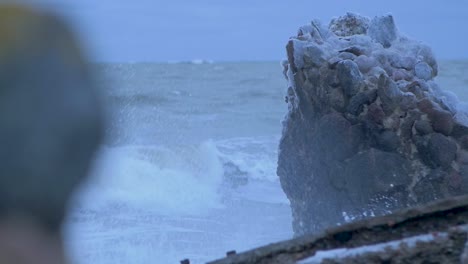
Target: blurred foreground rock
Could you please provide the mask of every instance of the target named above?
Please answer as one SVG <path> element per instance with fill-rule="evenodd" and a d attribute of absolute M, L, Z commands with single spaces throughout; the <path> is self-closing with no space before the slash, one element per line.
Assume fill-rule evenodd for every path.
<path fill-rule="evenodd" d="M 468 116 L 459 107 L 455 96 L 440 89 L 433 79 L 438 73 L 437 63 L 429 47 L 399 34 L 392 16 L 388 15 L 371 19 L 349 13 L 324 25 L 315 20 L 309 25 L 300 28 L 298 35 L 290 39 L 287 48 L 288 61 L 283 64 L 289 84 L 286 100 L 289 110 L 283 124 L 283 132 L 279 149 L 278 173 L 282 186 L 290 201 L 294 220 L 293 226 L 296 236 L 319 231 L 327 227 L 369 217 L 388 214 L 396 210 L 466 193 L 468 189 Z"/>
<path fill-rule="evenodd" d="M 100 142 L 102 134 L 101 114 L 98 99 L 98 94 L 77 43 L 73 35 L 62 22 L 54 16 L 24 8 L 8 5 L 0 5 L 0 176 L 0 263 L 64 263 L 60 233 L 61 226 L 65 216 L 66 207 L 74 189 L 85 178 L 94 154 Z"/>
<path fill-rule="evenodd" d="M 0 158 L 1 162 L 0 169 L 1 178 L 0 187 L 0 210 L 3 215 L 22 214 L 35 218 L 51 229 L 59 229 L 63 217 L 66 204 L 73 190 L 86 174 L 101 137 L 101 117 L 95 88 L 74 38 L 62 22 L 54 17 L 24 9 L 13 7 L 0 7 L 0 127 Z"/>
<path fill-rule="evenodd" d="M 420 207 L 416 207 L 399 211 L 393 214 L 364 220 L 329 229 L 315 234 L 306 235 L 292 240 L 276 243 L 240 254 L 230 256 L 220 260 L 211 262 L 208 264 L 281 264 L 348 263 L 468 263 L 468 196 L 461 196 L 443 200 Z"/>

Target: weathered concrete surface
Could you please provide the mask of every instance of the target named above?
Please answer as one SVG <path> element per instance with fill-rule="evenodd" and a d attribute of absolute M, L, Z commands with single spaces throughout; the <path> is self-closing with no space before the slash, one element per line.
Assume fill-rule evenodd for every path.
<path fill-rule="evenodd" d="M 277 174 L 280 178 L 282 186 L 291 203 L 295 235 L 300 235 L 317 232 L 327 227 L 363 218 L 387 214 L 397 210 L 468 192 L 468 150 L 465 143 L 468 135 L 468 117 L 433 80 L 438 71 L 437 63 L 429 47 L 399 34 L 392 16 L 388 15 L 371 19 L 350 13 L 333 20 L 327 27 L 316 21 L 307 26 L 301 27 L 297 36 L 290 39 L 286 47 L 288 60 L 283 64 L 289 84 L 286 99 L 289 111 L 283 122 L 283 131 L 280 143 Z"/>
<path fill-rule="evenodd" d="M 447 233 L 445 238 L 428 241 L 424 243 L 418 243 L 414 248 L 401 244 L 399 249 L 393 250 L 386 250 L 382 253 L 372 254 L 364 254 L 357 257 L 338 260 L 324 260 L 324 263 L 466 263 L 465 259 L 468 254 L 466 249 L 468 216 L 468 196 L 461 196 L 438 201 L 424 206 L 405 209 L 392 214 L 359 221 L 328 229 L 317 235 L 307 235 L 290 240 L 273 244 L 209 263 L 214 264 L 293 263 L 313 256 L 320 251 L 342 248 L 354 248 L 392 241 L 396 241 L 421 235 L 430 234 L 437 238 L 437 234 Z"/>
<path fill-rule="evenodd" d="M 380 249 L 374 252 L 364 252 L 351 256 L 327 258 L 321 259 L 318 263 L 327 264 L 338 263 L 344 264 L 361 263 L 379 264 L 384 263 L 406 263 L 410 264 L 417 263 L 467 263 L 464 257 L 467 233 L 466 226 L 457 226 L 446 232 L 435 232 L 429 235 L 430 240 L 422 239 L 416 242 L 411 242 L 399 241 L 397 245 L 388 246 L 384 247 L 379 245 Z M 299 264 L 312 264 L 317 262 L 312 258 L 299 262 Z M 368 249 L 364 247 L 360 251 Z"/>
<path fill-rule="evenodd" d="M 423 240 L 412 243 L 403 241 L 398 242 L 398 246 L 382 248 L 378 251 L 374 252 L 367 252 L 345 257 L 337 257 L 322 259 L 319 263 L 327 264 L 338 263 L 348 264 L 355 263 L 406 263 L 410 264 L 417 263 L 466 263 L 463 257 L 466 241 L 466 226 L 461 226 L 452 228 L 448 232 L 436 233 L 429 235 L 431 240 Z M 309 260 L 298 262 L 301 264 L 317 263 Z"/>

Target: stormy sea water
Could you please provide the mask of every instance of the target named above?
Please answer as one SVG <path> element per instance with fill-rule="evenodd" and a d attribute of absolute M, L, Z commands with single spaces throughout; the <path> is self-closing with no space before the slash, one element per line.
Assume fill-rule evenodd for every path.
<path fill-rule="evenodd" d="M 276 173 L 277 151 L 281 130 L 281 121 L 287 109 L 284 99 L 286 84 L 278 62 L 251 62 L 245 63 L 101 64 L 95 66 L 98 79 L 104 90 L 104 101 L 109 116 L 106 142 L 102 145 L 89 180 L 76 195 L 64 232 L 67 250 L 73 264 L 142 263 L 177 263 L 186 257 L 193 263 L 201 263 L 223 257 L 230 250 L 242 251 L 292 237 L 291 214 L 288 201 L 282 191 Z M 464 90 L 468 85 L 468 61 L 442 61 L 440 65 L 440 75 L 437 80 L 441 87 L 457 94 L 460 100 L 468 102 L 468 93 Z"/>

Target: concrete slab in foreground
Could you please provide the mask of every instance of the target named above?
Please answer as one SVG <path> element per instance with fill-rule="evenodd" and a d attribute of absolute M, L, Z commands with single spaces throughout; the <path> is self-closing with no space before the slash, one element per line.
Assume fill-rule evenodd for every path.
<path fill-rule="evenodd" d="M 390 215 L 365 220 L 351 223 L 327 230 L 318 234 L 305 236 L 290 240 L 264 246 L 241 254 L 231 255 L 226 258 L 208 263 L 210 264 L 287 263 L 298 263 L 302 264 L 317 263 L 468 263 L 468 250 L 466 245 L 468 228 L 468 196 L 461 196 L 438 201 L 424 206 L 402 210 Z M 333 251 L 337 249 L 343 249 L 340 251 Z"/>

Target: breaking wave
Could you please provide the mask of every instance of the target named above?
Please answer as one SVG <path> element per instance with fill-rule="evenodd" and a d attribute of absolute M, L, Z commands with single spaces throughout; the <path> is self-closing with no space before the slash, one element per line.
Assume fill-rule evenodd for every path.
<path fill-rule="evenodd" d="M 216 142 L 209 140 L 198 145 L 173 147 L 164 147 L 153 145 L 137 145 L 110 147 L 106 146 L 102 147 L 89 180 L 80 196 L 78 204 L 86 204 L 87 209 L 101 210 L 105 208 L 117 207 L 139 208 L 143 210 L 153 210 L 160 213 L 173 214 L 199 214 L 211 209 L 222 207 L 222 197 L 226 192 L 225 188 L 235 188 L 248 185 L 252 181 L 258 180 L 276 182 L 276 152 L 262 152 L 258 150 L 269 148 L 276 149 L 276 146 L 269 146 L 275 139 L 271 138 L 266 139 L 237 138 Z"/>

